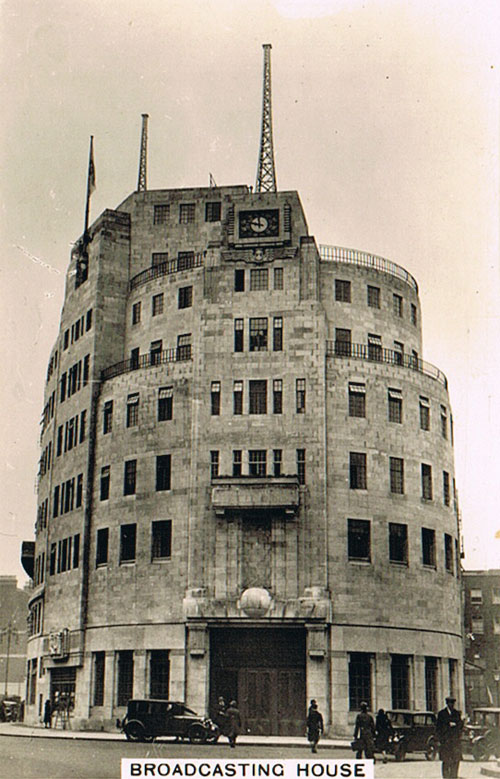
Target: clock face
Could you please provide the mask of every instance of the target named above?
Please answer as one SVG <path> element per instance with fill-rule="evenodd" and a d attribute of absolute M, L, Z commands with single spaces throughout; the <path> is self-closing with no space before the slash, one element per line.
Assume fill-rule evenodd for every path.
<path fill-rule="evenodd" d="M 239 214 L 239 238 L 265 237 L 277 237 L 279 234 L 279 209 L 266 209 L 268 210 L 250 211 L 241 211 Z"/>

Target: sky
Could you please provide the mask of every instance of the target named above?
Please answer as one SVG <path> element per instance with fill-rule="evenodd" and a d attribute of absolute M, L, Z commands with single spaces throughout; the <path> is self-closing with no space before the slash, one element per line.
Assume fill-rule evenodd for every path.
<path fill-rule="evenodd" d="M 254 184 L 258 157 L 262 96 L 262 43 L 271 43 L 274 141 L 278 189 L 299 191 L 316 242 L 358 249 L 383 256 L 407 269 L 419 281 L 424 333 L 423 358 L 439 367 L 448 377 L 455 427 L 455 465 L 463 525 L 466 569 L 500 568 L 500 319 L 499 212 L 500 6 L 497 0 L 38 0 L 3 0 L 0 6 L 1 96 L 2 101 L 0 202 L 1 400 L 4 416 L 0 431 L 0 575 L 16 575 L 20 584 L 27 580 L 18 560 L 22 540 L 33 540 L 40 419 L 48 358 L 57 334 L 71 246 L 83 229 L 89 136 L 94 135 L 96 186 L 91 203 L 91 222 L 136 189 L 142 112 L 149 114 L 148 189 L 208 185 L 210 172 L 218 185 Z"/>

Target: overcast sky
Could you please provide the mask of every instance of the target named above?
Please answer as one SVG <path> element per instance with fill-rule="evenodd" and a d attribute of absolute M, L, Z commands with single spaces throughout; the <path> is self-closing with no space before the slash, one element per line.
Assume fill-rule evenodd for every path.
<path fill-rule="evenodd" d="M 57 334 L 71 243 L 80 235 L 83 224 L 89 136 L 94 134 L 97 187 L 90 204 L 92 221 L 106 208 L 115 208 L 136 186 L 142 112 L 150 113 L 148 188 L 206 186 L 211 172 L 219 185 L 255 184 L 262 94 L 262 43 L 272 43 L 274 143 L 279 189 L 298 189 L 315 240 L 377 253 L 407 268 L 419 281 L 424 329 L 424 357 L 448 375 L 454 420 L 457 481 L 463 517 L 467 568 L 500 567 L 500 531 L 499 190 L 500 5 L 497 0 L 303 0 L 3 0 L 1 7 L 2 105 L 1 247 L 2 361 L 0 572 L 26 579 L 18 561 L 21 541 L 33 538 L 39 423 L 48 358 Z"/>

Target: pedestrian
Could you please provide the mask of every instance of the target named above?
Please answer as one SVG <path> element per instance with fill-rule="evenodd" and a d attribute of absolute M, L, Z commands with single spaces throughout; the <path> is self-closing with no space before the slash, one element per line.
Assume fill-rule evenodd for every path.
<path fill-rule="evenodd" d="M 235 747 L 237 737 L 241 731 L 241 719 L 239 710 L 238 710 L 236 701 L 232 700 L 226 710 L 227 726 L 227 730 L 226 734 L 231 748 Z"/>
<path fill-rule="evenodd" d="M 438 712 L 436 727 L 436 735 L 439 742 L 439 754 L 442 761 L 442 776 L 451 779 L 456 779 L 458 776 L 459 764 L 462 758 L 461 741 L 461 737 L 463 726 L 463 721 L 460 713 L 455 707 L 456 697 L 450 696 L 445 699 L 446 707 Z"/>
<path fill-rule="evenodd" d="M 323 717 L 319 711 L 317 703 L 315 699 L 311 700 L 306 722 L 307 726 L 307 738 L 311 745 L 311 751 L 316 754 L 317 751 L 317 747 L 320 737 L 324 730 Z"/>
<path fill-rule="evenodd" d="M 354 741 L 358 742 L 356 750 L 356 759 L 361 759 L 364 750 L 366 759 L 374 759 L 374 750 L 375 724 L 373 718 L 368 712 L 368 705 L 365 701 L 360 703 L 360 713 L 356 716 L 354 735 Z"/>
<path fill-rule="evenodd" d="M 43 720 L 45 728 L 51 728 L 52 718 L 52 705 L 49 697 L 45 702 L 44 707 L 44 716 Z"/>
<path fill-rule="evenodd" d="M 389 746 L 390 739 L 393 733 L 393 728 L 389 718 L 384 709 L 380 708 L 378 711 L 375 722 L 376 736 L 375 744 L 376 750 L 382 753 L 383 761 L 385 764 L 387 761 L 387 757 L 386 753 Z"/>
<path fill-rule="evenodd" d="M 214 720 L 220 731 L 221 735 L 227 735 L 227 710 L 225 700 L 221 695 L 218 699 L 216 711 L 214 718 Z"/>

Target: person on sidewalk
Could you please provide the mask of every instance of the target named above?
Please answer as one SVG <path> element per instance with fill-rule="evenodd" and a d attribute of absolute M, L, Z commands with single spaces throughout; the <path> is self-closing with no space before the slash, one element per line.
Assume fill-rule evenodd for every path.
<path fill-rule="evenodd" d="M 311 751 L 316 754 L 317 751 L 317 746 L 324 728 L 323 717 L 319 711 L 317 703 L 315 699 L 311 700 L 306 722 L 307 728 L 307 738 L 311 745 Z"/>
<path fill-rule="evenodd" d="M 226 734 L 231 748 L 235 748 L 237 737 L 241 731 L 241 719 L 239 710 L 238 710 L 236 701 L 232 700 L 225 712 L 227 719 L 227 730 Z"/>
<path fill-rule="evenodd" d="M 456 779 L 458 776 L 459 765 L 462 758 L 461 737 L 463 726 L 463 721 L 460 712 L 455 707 L 456 697 L 450 696 L 445 699 L 446 707 L 438 712 L 436 727 L 436 736 L 439 742 L 439 753 L 442 764 L 442 776 L 448 779 Z"/>
<path fill-rule="evenodd" d="M 354 735 L 354 741 L 360 742 L 356 752 L 356 759 L 361 759 L 364 751 L 366 759 L 374 759 L 374 750 L 375 724 L 373 718 L 368 712 L 368 705 L 365 701 L 360 703 L 360 713 L 356 716 Z"/>
<path fill-rule="evenodd" d="M 393 732 L 393 727 L 387 714 L 382 708 L 378 710 L 375 722 L 376 734 L 375 746 L 376 750 L 382 753 L 383 761 L 385 764 L 387 761 L 387 755 L 386 755 Z"/>
<path fill-rule="evenodd" d="M 49 697 L 45 702 L 44 707 L 44 716 L 43 720 L 45 728 L 51 728 L 52 722 L 52 705 Z"/>

